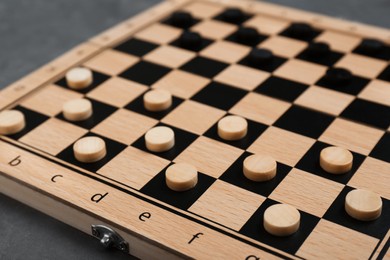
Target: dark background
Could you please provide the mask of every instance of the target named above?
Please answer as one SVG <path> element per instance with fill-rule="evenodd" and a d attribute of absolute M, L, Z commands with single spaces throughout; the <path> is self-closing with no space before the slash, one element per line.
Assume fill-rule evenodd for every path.
<path fill-rule="evenodd" d="M 43 65 L 80 43 L 123 20 L 161 1 L 158 0 L 15 0 L 1 0 L 0 5 L 0 88 L 4 87 L 37 68 Z M 0 259 L 55 259 L 129 259 L 129 257 L 116 251 L 104 251 L 95 239 L 20 203 L 0 194 Z M 380 26 L 390 28 L 390 20 L 389 16 L 390 0 L 330 0 L 324 1 L 302 0 L 270 0 L 269 2 L 284 4 L 333 16 Z"/>

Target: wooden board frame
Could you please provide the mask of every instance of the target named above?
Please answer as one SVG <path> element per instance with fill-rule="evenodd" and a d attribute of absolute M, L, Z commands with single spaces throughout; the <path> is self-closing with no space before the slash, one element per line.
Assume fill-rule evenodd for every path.
<path fill-rule="evenodd" d="M 299 259 L 294 256 L 240 235 L 234 234 L 228 229 L 223 227 L 216 228 L 212 222 L 201 220 L 195 216 L 188 216 L 183 212 L 167 205 L 161 208 L 153 198 L 146 201 L 138 199 L 141 195 L 136 191 L 123 187 L 119 190 L 112 187 L 110 181 L 98 181 L 99 177 L 84 170 L 71 168 L 71 166 L 30 147 L 18 143 L 6 137 L 0 137 L 0 192 L 22 202 L 89 234 L 91 224 L 102 224 L 112 227 L 130 243 L 130 254 L 140 258 L 155 259 L 168 258 L 209 258 L 211 254 L 215 258 L 221 258 L 225 255 L 239 259 L 263 259 L 284 258 Z M 0 92 L 0 110 L 6 109 L 19 102 L 32 93 L 63 76 L 68 69 L 77 65 L 127 38 L 140 29 L 193 1 L 187 0 L 168 0 L 126 21 L 125 21 L 80 45 L 51 62 L 12 84 Z M 390 44 L 390 30 L 383 29 L 354 22 L 350 22 L 282 6 L 251 1 L 233 0 L 196 0 L 200 2 L 206 2 L 238 7 L 259 14 L 284 20 L 309 22 L 319 28 L 361 37 L 373 37 Z M 189 246 L 189 242 L 197 234 L 208 233 L 207 239 L 202 239 L 200 243 Z M 373 258 L 379 255 L 390 235 L 388 232 L 386 237 L 374 253 Z M 223 253 L 215 250 L 221 242 L 225 245 Z M 147 223 L 153 223 L 153 229 Z M 121 205 L 115 205 L 119 200 Z"/>

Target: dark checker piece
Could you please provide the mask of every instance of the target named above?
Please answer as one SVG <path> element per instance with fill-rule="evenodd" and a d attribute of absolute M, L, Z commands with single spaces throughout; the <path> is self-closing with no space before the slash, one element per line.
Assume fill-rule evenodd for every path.
<path fill-rule="evenodd" d="M 202 57 L 196 57 L 190 61 L 182 66 L 180 69 L 189 72 L 205 77 L 209 78 L 213 78 L 215 76 L 227 67 L 228 67 L 228 64 Z"/>
<path fill-rule="evenodd" d="M 140 191 L 145 194 L 153 197 L 157 199 L 184 210 L 187 210 L 210 186 L 214 183 L 215 179 L 207 175 L 198 172 L 198 181 L 197 185 L 193 188 L 189 190 L 183 192 L 179 192 L 171 190 L 166 184 L 165 177 L 165 168 L 143 187 Z"/>
<path fill-rule="evenodd" d="M 360 166 L 366 157 L 360 154 L 350 151 L 353 155 L 353 164 L 352 169 L 348 172 L 344 174 L 331 174 L 322 169 L 319 162 L 320 154 L 323 149 L 327 147 L 332 146 L 331 145 L 318 141 L 306 152 L 306 153 L 301 159 L 295 167 L 305 171 L 343 184 L 347 184 L 357 170 Z"/>
<path fill-rule="evenodd" d="M 337 62 L 342 56 L 342 54 L 337 52 L 332 51 L 327 43 L 319 42 L 313 42 L 308 45 L 308 48 L 298 55 L 297 58 L 300 59 L 316 63 L 327 66 L 331 66 Z"/>
<path fill-rule="evenodd" d="M 376 238 L 381 239 L 385 236 L 390 227 L 390 222 L 388 221 L 390 218 L 390 201 L 384 198 L 381 199 L 383 203 L 381 216 L 377 219 L 373 221 L 360 221 L 353 218 L 346 213 L 345 208 L 345 197 L 353 188 L 345 186 L 328 210 L 325 214 L 323 218 L 330 221 L 341 225 Z"/>
<path fill-rule="evenodd" d="M 282 164 L 278 162 L 277 165 L 277 172 L 276 176 L 272 179 L 268 181 L 262 182 L 258 182 L 252 181 L 245 177 L 243 173 L 243 163 L 246 158 L 252 154 L 247 152 L 243 152 L 245 153 L 239 157 L 233 164 L 219 179 L 242 188 L 248 190 L 266 197 L 268 197 L 273 191 L 282 181 L 285 178 L 292 168 L 286 165 Z"/>
<path fill-rule="evenodd" d="M 370 156 L 386 161 L 390 163 L 390 133 L 386 132 L 384 135 L 380 140 L 371 153 Z"/>
<path fill-rule="evenodd" d="M 202 38 L 199 33 L 186 31 L 184 31 L 179 40 L 180 40 L 180 45 L 185 48 L 194 49 L 198 48 L 202 43 Z"/>
<path fill-rule="evenodd" d="M 97 171 L 126 148 L 127 146 L 123 144 L 102 136 L 95 134 L 91 133 L 87 133 L 84 137 L 91 136 L 96 136 L 101 138 L 105 141 L 106 147 L 108 152 L 104 158 L 96 162 L 92 163 L 84 163 L 80 162 L 75 158 L 73 148 L 73 144 L 66 148 L 61 153 L 57 155 L 58 158 L 67 162 L 92 172 L 96 172 Z"/>
<path fill-rule="evenodd" d="M 188 31 L 184 31 L 180 36 L 180 37 L 172 42 L 171 45 L 189 50 L 198 52 L 200 51 L 212 43 L 212 41 L 208 39 L 203 38 L 199 33 L 195 32 Z"/>
<path fill-rule="evenodd" d="M 148 42 L 133 38 L 117 46 L 115 49 L 116 50 L 130 54 L 141 57 L 158 47 L 158 45 Z"/>
<path fill-rule="evenodd" d="M 363 39 L 359 46 L 357 46 L 357 48 L 352 52 L 368 56 L 375 58 L 386 60 L 390 60 L 390 46 L 386 46 L 383 42 L 375 39 Z"/>
<path fill-rule="evenodd" d="M 226 38 L 226 40 L 230 41 L 249 46 L 254 47 L 267 38 L 267 36 L 263 35 L 258 32 L 256 28 L 250 27 L 240 27 L 238 30 L 231 35 Z"/>
<path fill-rule="evenodd" d="M 22 112 L 25 117 L 25 127 L 19 132 L 15 134 L 7 136 L 10 138 L 17 140 L 34 129 L 35 128 L 43 123 L 50 118 L 47 116 L 20 106 L 16 106 L 16 107 L 12 109 Z"/>
<path fill-rule="evenodd" d="M 341 68 L 330 68 L 332 69 L 328 69 L 325 76 L 325 79 L 334 84 L 345 84 L 351 81 L 353 76 L 351 72 L 349 70 Z"/>
<path fill-rule="evenodd" d="M 182 11 L 177 11 L 173 13 L 170 18 L 163 22 L 178 28 L 187 29 L 192 26 L 198 22 L 198 20 L 193 17 L 190 13 Z"/>
<path fill-rule="evenodd" d="M 93 81 L 90 86 L 87 87 L 87 88 L 76 90 L 74 90 L 83 94 L 86 94 L 101 84 L 105 81 L 111 77 L 108 75 L 94 71 L 92 71 L 93 75 L 92 74 L 93 80 Z M 63 78 L 56 82 L 55 84 L 64 88 L 69 89 L 69 87 L 65 78 L 64 76 Z"/>
<path fill-rule="evenodd" d="M 138 62 L 138 63 L 121 73 L 119 76 L 139 83 L 150 86 L 151 85 L 157 81 L 165 75 L 170 71 L 170 69 L 166 67 L 152 63 L 144 61 L 143 61 Z"/>
<path fill-rule="evenodd" d="M 320 79 L 316 83 L 316 85 L 327 88 L 346 93 L 350 94 L 355 95 L 359 94 L 362 89 L 371 81 L 365 78 L 354 75 L 348 70 L 343 68 L 331 68 L 327 70 L 327 71 L 325 76 Z"/>
<path fill-rule="evenodd" d="M 258 66 L 263 65 L 272 61 L 273 57 L 273 55 L 272 51 L 265 49 L 258 49 L 256 48 L 252 50 L 251 51 L 249 54 L 248 60 L 251 65 Z"/>
<path fill-rule="evenodd" d="M 296 39 L 302 40 L 305 41 L 310 41 L 320 34 L 320 31 L 317 30 L 313 28 L 310 24 L 304 23 L 300 23 L 296 22 L 298 23 L 292 23 L 286 30 L 281 33 L 281 35 Z"/>
<path fill-rule="evenodd" d="M 245 65 L 254 68 L 262 70 L 269 72 L 273 72 L 275 70 L 280 66 L 286 61 L 286 59 L 276 56 L 270 50 L 261 48 L 253 48 L 250 53 L 239 62 L 239 64 Z"/>
<path fill-rule="evenodd" d="M 343 117 L 368 124 L 379 128 L 386 129 L 390 126 L 390 107 L 383 105 L 364 100 L 360 99 L 355 99 L 342 113 L 340 116 Z"/>
<path fill-rule="evenodd" d="M 275 126 L 307 136 L 313 138 L 317 139 L 331 123 L 335 119 L 328 115 L 301 107 L 294 105 L 283 115 L 276 121 Z"/>
<path fill-rule="evenodd" d="M 308 85 L 292 81 L 274 76 L 271 76 L 258 87 L 253 91 L 263 94 L 280 99 L 290 102 L 292 102 L 305 91 L 308 87 Z"/>
<path fill-rule="evenodd" d="M 240 24 L 247 20 L 249 17 L 250 19 L 250 15 L 246 14 L 241 10 L 237 8 L 231 8 L 227 9 L 223 12 L 214 18 L 217 20 L 220 20 L 226 22 L 234 24 Z"/>
<path fill-rule="evenodd" d="M 304 242 L 316 226 L 320 219 L 317 217 L 302 211 L 300 211 L 301 219 L 299 228 L 297 232 L 289 236 L 285 237 L 278 237 L 270 234 L 265 230 L 263 224 L 260 222 L 263 218 L 265 210 L 271 206 L 278 203 L 275 201 L 267 198 L 259 208 L 252 216 L 246 224 L 241 228 L 240 233 L 250 237 L 271 246 L 292 254 L 295 254 L 300 247 Z"/>
<path fill-rule="evenodd" d="M 191 99 L 199 102 L 205 104 L 222 109 L 223 110 L 228 110 L 232 107 L 241 99 L 248 93 L 243 90 L 233 87 L 220 83 L 212 82 L 204 88 L 199 92 L 192 97 Z M 223 93 L 223 95 L 220 94 Z"/>

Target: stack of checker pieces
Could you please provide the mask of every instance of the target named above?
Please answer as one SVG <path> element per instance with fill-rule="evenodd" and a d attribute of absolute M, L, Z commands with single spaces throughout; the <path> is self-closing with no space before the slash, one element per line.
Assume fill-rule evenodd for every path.
<path fill-rule="evenodd" d="M 370 257 L 378 245 L 388 238 L 390 207 L 387 174 L 390 170 L 390 47 L 384 44 L 378 52 L 367 52 L 362 39 L 341 33 L 313 28 L 309 34 L 301 37 L 291 36 L 291 22 L 245 12 L 241 19 L 231 22 L 224 18 L 227 11 L 222 5 L 201 2 L 185 6 L 182 11 L 190 13 L 194 19 L 184 29 L 172 23 L 170 16 L 141 30 L 114 48 L 105 50 L 82 65 L 93 70 L 94 81 L 90 87 L 79 91 L 70 90 L 64 78 L 44 88 L 15 107 L 25 115 L 27 123 L 23 131 L 9 137 L 74 165 L 152 197 L 162 202 L 212 221 L 250 238 L 291 254 L 303 257 L 315 256 L 319 250 L 334 252 L 341 248 L 348 248 L 351 255 Z M 279 202 L 295 206 L 301 212 L 301 228 L 295 235 L 282 238 L 272 236 L 263 229 L 261 222 L 265 209 Z M 383 199 L 383 216 L 372 222 L 363 222 L 352 219 L 344 211 L 345 195 L 354 188 L 364 188 L 378 193 Z M 242 173 L 242 162 L 249 155 L 266 152 L 278 161 L 278 174 L 272 181 L 257 183 L 247 180 Z M 164 171 L 172 162 L 187 162 L 196 166 L 199 172 L 199 182 L 193 190 L 180 193 L 169 190 L 165 184 Z M 318 164 L 320 150 L 331 145 L 344 147 L 353 153 L 354 163 L 351 171 L 342 175 L 332 175 L 323 171 Z M 72 145 L 83 136 L 99 136 L 106 142 L 108 154 L 104 159 L 92 164 L 83 164 L 74 159 Z M 145 148 L 144 132 L 157 125 L 169 126 L 175 131 L 176 145 L 167 152 L 153 154 Z M 217 135 L 217 121 L 228 114 L 240 115 L 248 120 L 248 134 L 243 140 L 226 142 Z M 79 122 L 68 122 L 61 113 L 62 104 L 69 99 L 87 97 L 93 103 L 94 115 L 90 119 Z M 144 110 L 142 96 L 151 88 L 170 90 L 174 97 L 171 109 L 156 113 Z M 352 72 L 352 79 L 341 86 L 336 87 L 325 78 L 328 68 L 344 68 Z M 261 66 L 252 66 L 248 60 L 250 51 L 255 47 L 268 49 L 274 54 L 271 62 Z M 180 43 L 181 34 L 186 30 L 199 33 L 203 42 L 195 49 L 183 48 Z M 327 42 L 331 47 L 331 52 L 325 57 L 313 57 L 307 53 L 310 42 Z M 236 38 L 239 27 L 252 27 L 258 30 L 257 40 L 246 44 Z M 321 242 L 328 234 L 338 234 L 337 240 Z"/>

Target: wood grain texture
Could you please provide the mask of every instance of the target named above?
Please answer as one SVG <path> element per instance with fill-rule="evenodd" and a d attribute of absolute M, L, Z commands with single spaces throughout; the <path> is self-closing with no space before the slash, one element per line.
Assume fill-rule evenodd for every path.
<path fill-rule="evenodd" d="M 346 228 L 323 219 L 321 219 L 317 227 L 305 243 L 298 252 L 298 255 L 310 259 L 344 259 L 346 255 L 354 256 L 356 259 L 361 258 L 368 259 L 370 255 L 368 248 L 375 246 L 379 240 L 350 229 Z"/>
<path fill-rule="evenodd" d="M 297 169 L 293 169 L 278 187 L 274 190 L 270 196 L 274 200 L 291 205 L 299 209 L 319 217 L 323 216 L 331 204 L 338 195 L 344 186 L 338 183 L 333 182 L 307 172 L 302 171 Z"/>
<path fill-rule="evenodd" d="M 269 127 L 248 149 L 248 151 L 260 154 L 267 150 L 267 154 L 274 157 L 278 161 L 288 165 L 295 166 L 303 155 L 308 151 L 310 147 L 314 144 L 315 140 L 310 138 L 299 135 L 276 127 Z"/>
<path fill-rule="evenodd" d="M 335 119 L 335 120 L 322 135 L 319 139 L 320 140 L 334 145 L 343 147 L 347 149 L 367 155 L 373 148 L 377 143 L 382 136 L 383 132 L 374 128 L 353 122 L 338 118 Z"/>
<path fill-rule="evenodd" d="M 128 232 L 144 239 L 155 245 L 162 244 L 171 252 L 179 252 L 199 258 L 216 257 L 223 257 L 227 252 L 231 257 L 244 258 L 249 254 L 257 254 L 274 259 L 272 255 L 254 249 L 250 246 L 206 227 L 201 226 L 195 222 L 171 213 L 151 204 L 128 195 L 125 193 L 87 177 L 83 176 L 65 168 L 0 141 L 0 162 L 2 169 L 1 178 L 15 178 L 25 185 L 32 185 L 36 189 L 45 190 L 46 195 L 56 200 L 66 201 L 67 205 L 85 213 L 93 215 L 122 227 Z M 207 235 L 192 247 L 188 247 L 188 240 L 200 231 Z M 139 215 L 147 211 L 153 216 L 147 224 L 140 226 Z M 19 156 L 24 161 L 16 167 L 11 166 L 7 163 Z M 98 193 L 107 195 L 98 203 L 91 201 L 91 197 Z M 53 184 L 51 180 L 53 173 L 61 173 L 62 177 Z M 220 242 L 228 246 L 224 252 L 215 251 Z M 83 230 L 90 226 L 83 224 Z M 68 218 L 72 223 L 76 219 Z M 2 184 L 1 191 L 5 190 Z M 53 169 L 49 173 L 47 169 Z M 176 225 L 180 222 L 184 225 Z M 236 243 L 236 247 L 231 245 Z"/>

